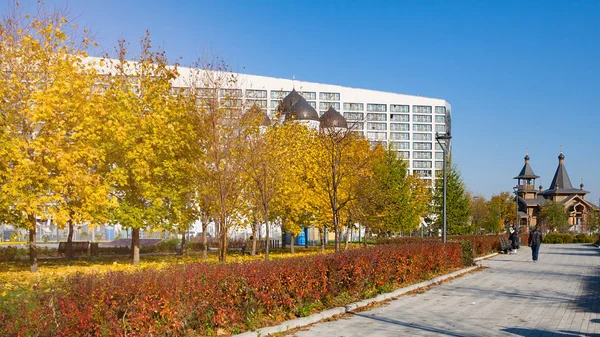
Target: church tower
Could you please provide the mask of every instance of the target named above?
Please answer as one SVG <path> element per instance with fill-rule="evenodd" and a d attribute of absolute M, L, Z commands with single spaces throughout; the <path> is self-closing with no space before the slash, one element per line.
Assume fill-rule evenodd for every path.
<path fill-rule="evenodd" d="M 525 163 L 519 175 L 513 178 L 517 180 L 517 192 L 519 197 L 523 199 L 536 199 L 538 195 L 535 185 L 536 185 L 535 180 L 540 177 L 535 174 L 529 164 L 530 157 L 527 154 L 524 158 Z"/>

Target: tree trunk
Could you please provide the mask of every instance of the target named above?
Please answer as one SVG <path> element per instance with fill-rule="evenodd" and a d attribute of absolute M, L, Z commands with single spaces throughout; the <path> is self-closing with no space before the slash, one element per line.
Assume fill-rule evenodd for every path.
<path fill-rule="evenodd" d="M 336 209 L 333 213 L 334 219 L 333 218 L 334 223 L 335 245 L 335 251 L 339 253 L 341 246 L 340 244 L 341 240 L 341 232 L 339 224 L 339 214 L 337 210 Z"/>
<path fill-rule="evenodd" d="M 224 263 L 226 263 L 227 243 L 227 239 L 226 220 L 223 218 L 220 219 L 219 228 L 219 262 Z"/>
<path fill-rule="evenodd" d="M 140 261 L 140 246 L 139 242 L 140 238 L 140 229 L 138 228 L 133 228 L 132 231 L 132 238 L 131 247 L 133 264 L 134 266 L 138 266 Z"/>
<path fill-rule="evenodd" d="M 347 226 L 346 230 L 346 234 L 344 250 L 347 250 L 348 249 L 349 237 L 350 226 Z"/>
<path fill-rule="evenodd" d="M 266 226 L 265 235 L 265 261 L 269 261 L 270 239 L 269 234 L 270 236 L 269 226 L 268 222 L 265 222 L 265 228 Z"/>
<path fill-rule="evenodd" d="M 327 236 L 326 228 L 324 227 L 323 227 L 320 232 L 321 236 L 321 252 L 324 253 L 326 248 Z"/>
<path fill-rule="evenodd" d="M 33 272 L 37 272 L 38 270 L 38 263 L 37 259 L 38 253 L 38 248 L 36 244 L 36 224 L 34 216 L 29 218 L 34 220 L 33 221 L 33 229 L 29 229 L 29 247 L 30 267 L 30 271 Z"/>
<path fill-rule="evenodd" d="M 202 238 L 203 248 L 202 257 L 202 261 L 204 261 L 207 259 L 208 247 L 208 241 L 207 230 L 208 226 L 209 218 L 206 214 L 203 214 L 201 219 L 202 223 Z"/>
<path fill-rule="evenodd" d="M 181 246 L 179 251 L 178 254 L 179 255 L 183 256 L 185 254 L 186 236 L 186 232 L 188 231 L 184 231 L 182 234 Z"/>
<path fill-rule="evenodd" d="M 290 237 L 291 237 L 290 244 L 291 254 L 294 254 L 295 252 L 295 242 L 294 244 L 295 235 L 293 233 L 289 233 L 291 234 Z"/>
<path fill-rule="evenodd" d="M 363 246 L 366 248 L 367 246 L 367 240 L 369 232 L 369 228 L 367 227 L 365 227 L 364 236 Z"/>
<path fill-rule="evenodd" d="M 256 255 L 257 241 L 257 228 L 259 224 L 256 220 L 252 227 L 252 245 L 251 256 L 252 256 Z"/>
<path fill-rule="evenodd" d="M 283 229 L 283 223 L 282 226 L 282 232 L 281 236 L 282 244 L 282 249 L 286 249 L 286 233 Z"/>
<path fill-rule="evenodd" d="M 72 259 L 73 257 L 72 243 L 73 233 L 74 228 L 72 220 L 69 220 L 68 222 L 68 226 L 69 230 L 67 239 L 66 248 L 66 256 L 68 259 Z"/>

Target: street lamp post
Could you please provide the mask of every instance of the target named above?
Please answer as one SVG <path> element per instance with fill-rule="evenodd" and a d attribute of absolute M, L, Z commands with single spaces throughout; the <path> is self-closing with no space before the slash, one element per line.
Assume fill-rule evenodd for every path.
<path fill-rule="evenodd" d="M 519 231 L 519 226 L 518 201 L 518 193 L 519 187 L 517 186 L 513 187 L 513 188 L 515 195 L 516 213 L 516 217 L 515 230 L 517 233 L 518 235 Z"/>
<path fill-rule="evenodd" d="M 437 131 L 435 136 L 436 140 L 442 149 L 443 153 L 443 243 L 446 243 L 447 239 L 446 237 L 447 227 L 447 213 L 446 215 L 447 207 L 447 185 L 446 180 L 447 154 L 448 144 L 452 137 L 451 137 L 449 131 L 443 134 L 439 134 Z"/>

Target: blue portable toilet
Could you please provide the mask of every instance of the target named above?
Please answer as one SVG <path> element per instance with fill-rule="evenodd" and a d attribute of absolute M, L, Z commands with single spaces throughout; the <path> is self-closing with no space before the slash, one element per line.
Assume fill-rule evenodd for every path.
<path fill-rule="evenodd" d="M 306 244 L 306 240 L 305 229 L 303 226 L 302 229 L 301 233 L 297 236 L 296 235 L 295 241 L 295 245 L 302 246 L 303 246 Z"/>

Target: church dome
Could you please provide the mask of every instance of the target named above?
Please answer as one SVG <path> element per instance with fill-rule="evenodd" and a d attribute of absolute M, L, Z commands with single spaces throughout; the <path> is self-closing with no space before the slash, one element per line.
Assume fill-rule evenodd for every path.
<path fill-rule="evenodd" d="M 337 111 L 332 107 L 331 107 L 319 118 L 320 124 L 320 128 L 343 128 L 347 129 L 348 127 L 347 122 L 343 116 Z"/>
<path fill-rule="evenodd" d="M 304 99 L 294 88 L 280 103 L 279 108 L 281 112 L 286 113 L 291 112 L 292 107 L 297 103 L 302 100 L 304 100 Z"/>
<path fill-rule="evenodd" d="M 286 115 L 286 119 L 291 119 L 299 121 L 306 120 L 311 120 L 318 121 L 319 117 L 317 111 L 304 99 L 302 98 L 291 107 L 291 111 Z"/>
<path fill-rule="evenodd" d="M 559 160 L 564 160 L 565 157 L 562 152 L 561 152 L 558 157 Z"/>

